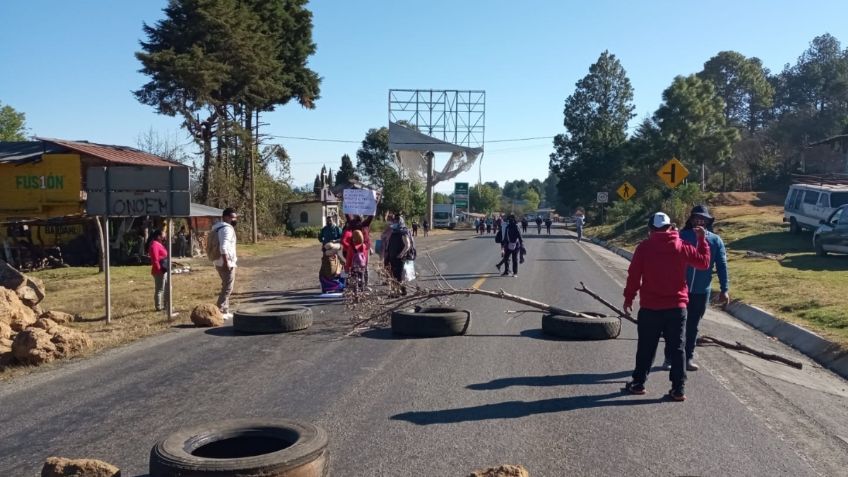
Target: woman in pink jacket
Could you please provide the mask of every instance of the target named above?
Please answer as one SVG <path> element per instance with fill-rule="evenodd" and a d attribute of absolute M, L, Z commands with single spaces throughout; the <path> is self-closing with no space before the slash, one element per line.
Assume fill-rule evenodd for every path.
<path fill-rule="evenodd" d="M 162 311 L 170 301 L 170 297 L 168 291 L 169 267 L 168 253 L 163 243 L 165 240 L 165 236 L 162 230 L 158 229 L 153 231 L 148 243 L 148 252 L 151 262 L 151 273 L 154 279 L 155 288 L 154 295 L 154 302 L 156 311 Z"/>

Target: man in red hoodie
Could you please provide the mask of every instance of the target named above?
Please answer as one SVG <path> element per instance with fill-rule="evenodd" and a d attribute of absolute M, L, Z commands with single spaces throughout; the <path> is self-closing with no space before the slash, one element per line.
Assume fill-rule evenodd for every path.
<path fill-rule="evenodd" d="M 649 221 L 650 237 L 638 245 L 633 255 L 624 292 L 624 312 L 631 313 L 636 293 L 640 293 L 640 308 L 638 314 L 638 339 L 635 368 L 630 382 L 624 388 L 632 394 L 645 394 L 645 383 L 654 359 L 660 337 L 665 335 L 667 349 L 672 350 L 670 379 L 673 385 L 669 395 L 675 401 L 685 401 L 684 385 L 686 378 L 685 367 L 685 328 L 688 297 L 688 291 L 685 273 L 688 266 L 703 270 L 710 265 L 710 252 L 703 227 L 696 227 L 697 248 L 681 240 L 668 215 L 658 211 Z"/>

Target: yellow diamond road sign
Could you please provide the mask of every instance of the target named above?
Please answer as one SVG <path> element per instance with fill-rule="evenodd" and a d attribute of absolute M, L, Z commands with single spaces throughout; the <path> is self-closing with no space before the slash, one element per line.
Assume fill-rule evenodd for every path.
<path fill-rule="evenodd" d="M 636 191 L 635 187 L 632 186 L 629 182 L 625 181 L 617 190 L 618 195 L 625 201 L 629 200 L 635 195 Z"/>
<path fill-rule="evenodd" d="M 672 158 L 660 168 L 657 174 L 670 188 L 675 188 L 688 176 L 689 172 L 677 158 Z"/>

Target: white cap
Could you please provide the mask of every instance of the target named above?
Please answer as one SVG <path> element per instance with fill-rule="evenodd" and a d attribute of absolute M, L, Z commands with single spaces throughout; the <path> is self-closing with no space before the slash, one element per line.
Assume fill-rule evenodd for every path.
<path fill-rule="evenodd" d="M 651 223 L 653 227 L 658 229 L 672 224 L 668 215 L 662 212 L 657 212 L 652 216 Z"/>

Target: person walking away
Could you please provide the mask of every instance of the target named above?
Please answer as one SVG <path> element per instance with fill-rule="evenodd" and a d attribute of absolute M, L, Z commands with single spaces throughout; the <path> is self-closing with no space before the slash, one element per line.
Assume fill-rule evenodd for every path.
<path fill-rule="evenodd" d="M 505 229 L 502 244 L 504 255 L 503 263 L 504 269 L 502 276 L 509 276 L 509 259 L 511 258 L 513 270 L 512 274 L 513 278 L 518 276 L 518 267 L 520 250 L 523 248 L 523 239 L 514 216 L 510 215 Z"/>
<path fill-rule="evenodd" d="M 155 229 L 148 239 L 147 251 L 151 261 L 151 274 L 154 279 L 154 303 L 156 311 L 161 311 L 165 309 L 170 302 L 170 296 L 168 288 L 169 270 L 170 266 L 167 249 L 163 244 L 165 240 L 164 232 L 160 229 Z"/>
<path fill-rule="evenodd" d="M 521 221 L 522 233 L 524 233 L 526 234 L 529 223 L 526 217 L 527 216 L 523 217 L 522 217 Z"/>
<path fill-rule="evenodd" d="M 645 383 L 655 356 L 660 337 L 664 335 L 670 352 L 671 364 L 670 380 L 672 385 L 669 395 L 674 401 L 682 401 L 686 399 L 684 387 L 686 379 L 686 371 L 684 367 L 684 341 L 688 296 L 685 274 L 688 266 L 705 270 L 710 264 L 710 253 L 703 227 L 694 228 L 697 239 L 697 248 L 680 240 L 678 232 L 666 214 L 657 211 L 649 220 L 650 236 L 637 246 L 629 267 L 623 306 L 625 313 L 631 314 L 637 291 L 640 297 L 637 328 L 638 337 L 635 367 L 630 381 L 624 389 L 631 394 L 645 394 Z"/>
<path fill-rule="evenodd" d="M 686 271 L 686 277 L 689 299 L 687 310 L 685 345 L 687 371 L 696 371 L 700 368 L 694 361 L 694 351 L 697 340 L 699 324 L 705 313 L 707 305 L 710 301 L 712 276 L 714 267 L 718 276 L 720 287 L 719 302 L 725 304 L 729 303 L 729 284 L 726 251 L 725 246 L 720 236 L 712 232 L 714 219 L 705 205 L 696 205 L 691 211 L 684 229 L 680 231 L 680 237 L 684 242 L 694 245 L 698 242 L 694 228 L 699 227 L 706 229 L 705 235 L 710 251 L 710 264 L 706 270 L 697 270 L 693 267 L 688 267 Z M 670 348 L 666 346 L 666 358 L 662 368 L 669 370 L 671 361 Z"/>
<path fill-rule="evenodd" d="M 424 219 L 422 224 L 424 233 L 424 237 L 427 237 L 430 229 L 430 224 L 428 219 Z"/>
<path fill-rule="evenodd" d="M 551 233 L 552 220 L 549 217 L 545 219 L 544 222 L 546 229 L 547 235 L 550 235 Z"/>
<path fill-rule="evenodd" d="M 537 234 L 539 235 L 541 234 L 542 226 L 542 221 L 541 217 L 537 216 L 535 220 L 535 222 L 537 226 Z"/>
<path fill-rule="evenodd" d="M 178 251 L 177 255 L 181 257 L 189 256 L 187 254 L 189 239 L 185 226 L 184 225 L 180 227 L 177 235 Z"/>
<path fill-rule="evenodd" d="M 412 236 L 415 237 L 417 236 L 419 225 L 417 221 L 418 220 L 413 220 L 412 225 Z"/>
<path fill-rule="evenodd" d="M 408 254 L 412 247 L 412 242 L 402 216 L 397 215 L 391 227 L 391 233 L 387 248 L 386 266 L 391 270 L 392 281 L 391 279 L 392 294 L 396 295 L 398 292 L 404 296 L 407 290 L 403 284 L 403 275 L 404 263 L 408 258 Z"/>
<path fill-rule="evenodd" d="M 585 219 L 582 211 L 578 211 L 574 218 L 575 228 L 577 235 L 577 242 L 581 242 L 583 234 L 583 228 L 585 223 Z"/>
<path fill-rule="evenodd" d="M 221 290 L 218 297 L 217 304 L 225 320 L 232 318 L 229 308 L 229 301 L 234 287 L 237 264 L 236 235 L 235 228 L 237 224 L 238 215 L 234 208 L 226 208 L 223 212 L 221 221 L 212 226 L 209 239 L 213 239 L 217 246 L 217 257 L 212 261 L 221 280 Z"/>
<path fill-rule="evenodd" d="M 319 240 L 322 245 L 326 244 L 330 242 L 339 241 L 342 236 L 342 230 L 339 226 L 335 224 L 334 218 L 331 216 L 327 216 L 325 226 L 321 230 L 319 236 Z"/>
<path fill-rule="evenodd" d="M 392 226 L 395 222 L 395 215 L 389 212 L 386 217 L 386 224 L 380 236 L 381 248 L 380 253 L 381 263 L 383 264 L 385 272 L 385 276 L 391 276 L 391 271 L 388 259 L 388 246 L 392 232 Z"/>

